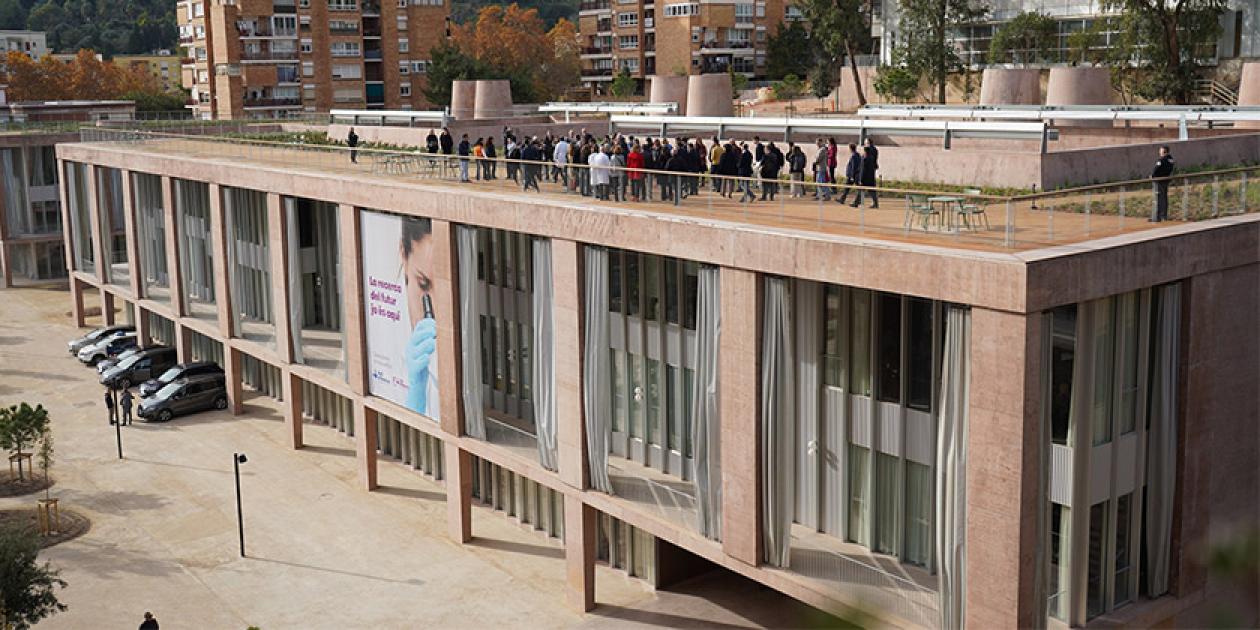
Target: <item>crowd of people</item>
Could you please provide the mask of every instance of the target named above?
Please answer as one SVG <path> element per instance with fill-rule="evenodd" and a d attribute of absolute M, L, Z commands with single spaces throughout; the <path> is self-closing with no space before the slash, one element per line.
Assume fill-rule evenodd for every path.
<path fill-rule="evenodd" d="M 457 144 L 448 129 L 428 133 L 426 151 L 458 157 L 458 177 L 461 182 L 497 180 L 499 156 L 505 158 L 505 176 L 520 185 L 524 191 L 539 190 L 539 181 L 558 183 L 568 191 L 602 200 L 629 201 L 671 201 L 675 203 L 699 193 L 706 177 L 714 193 L 743 202 L 774 201 L 785 178 L 792 198 L 805 198 L 809 186 L 815 199 L 845 203 L 853 191 L 852 207 L 858 207 L 867 196 L 875 209 L 879 206 L 875 190 L 879 151 L 868 138 L 861 149 L 855 144 L 848 144 L 849 155 L 837 180 L 841 149 L 834 138 L 816 140 L 817 151 L 811 165 L 800 146 L 788 141 L 784 150 L 773 141 L 764 142 L 757 135 L 750 141 L 691 138 L 638 138 L 620 133 L 598 137 L 583 130 L 563 134 L 520 137 L 506 126 L 497 146 L 494 137 L 471 138 L 464 133 Z"/>

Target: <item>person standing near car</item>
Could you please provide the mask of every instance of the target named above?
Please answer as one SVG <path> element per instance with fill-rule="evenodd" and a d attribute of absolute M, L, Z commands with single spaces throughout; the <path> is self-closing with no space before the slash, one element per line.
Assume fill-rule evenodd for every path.
<path fill-rule="evenodd" d="M 127 426 L 131 425 L 132 421 L 131 413 L 133 405 L 133 396 L 129 389 L 122 392 L 119 403 L 121 414 L 119 420 L 122 425 Z"/>
<path fill-rule="evenodd" d="M 104 394 L 104 403 L 107 409 L 109 422 L 111 426 L 115 424 L 116 420 L 116 412 L 114 399 L 112 393 L 112 391 L 107 388 Z"/>

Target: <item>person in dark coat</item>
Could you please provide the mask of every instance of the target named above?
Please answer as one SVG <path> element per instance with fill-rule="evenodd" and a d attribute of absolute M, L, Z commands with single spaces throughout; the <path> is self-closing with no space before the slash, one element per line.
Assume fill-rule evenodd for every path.
<path fill-rule="evenodd" d="M 349 148 L 350 146 L 350 161 L 353 163 L 357 163 L 357 151 L 353 149 L 359 145 L 359 137 L 356 133 L 353 127 L 351 127 L 348 133 L 346 143 Z"/>
<path fill-rule="evenodd" d="M 472 154 L 472 149 L 467 134 L 463 134 L 458 147 L 458 155 L 460 156 L 459 165 L 460 174 L 459 181 L 464 182 L 470 182 L 468 173 L 469 167 L 469 161 L 467 158 Z"/>
<path fill-rule="evenodd" d="M 131 413 L 133 405 L 133 396 L 129 390 L 124 390 L 120 398 L 119 404 L 121 411 L 119 422 L 126 426 L 132 424 L 132 420 Z"/>
<path fill-rule="evenodd" d="M 146 611 L 144 614 L 143 620 L 139 627 L 139 630 L 159 630 L 159 626 L 158 622 L 151 612 Z"/>
<path fill-rule="evenodd" d="M 844 172 L 846 184 L 851 186 L 860 184 L 862 164 L 862 157 L 855 144 L 849 144 L 848 146 L 850 153 Z M 845 203 L 848 195 L 851 191 L 847 186 L 837 200 L 838 203 Z"/>
<path fill-rule="evenodd" d="M 729 178 L 737 176 L 741 152 L 736 144 L 732 142 L 728 142 L 725 146 L 718 167 L 719 174 L 724 177 L 721 187 L 721 194 L 726 197 L 731 197 L 735 188 L 735 180 Z"/>
<path fill-rule="evenodd" d="M 430 131 L 426 138 L 426 151 L 429 153 L 437 153 L 440 147 L 437 135 L 431 130 Z"/>
<path fill-rule="evenodd" d="M 779 173 L 783 163 L 783 155 L 772 141 L 768 146 L 764 157 L 761 163 L 760 175 L 762 179 L 762 188 L 761 199 L 773 201 L 777 193 Z"/>
<path fill-rule="evenodd" d="M 662 200 L 667 201 L 672 198 L 675 205 L 679 204 L 683 195 L 681 188 L 683 174 L 689 170 L 688 161 L 681 146 L 677 150 L 670 154 L 666 161 L 665 170 L 670 172 L 669 178 L 663 178 L 662 185 Z"/>
<path fill-rule="evenodd" d="M 445 155 L 451 155 L 453 152 L 454 142 L 448 128 L 443 128 L 439 141 L 441 153 Z"/>
<path fill-rule="evenodd" d="M 754 153 L 744 144 L 741 148 L 737 170 L 737 176 L 740 178 L 738 182 L 739 189 L 742 191 L 740 202 L 747 201 L 755 201 L 756 197 L 752 190 L 752 184 L 751 179 L 754 175 L 753 164 Z"/>
<path fill-rule="evenodd" d="M 527 191 L 532 187 L 536 192 L 540 192 L 539 186 L 537 180 L 538 162 L 542 153 L 535 141 L 527 140 L 525 146 L 521 152 L 521 159 L 523 162 L 523 190 Z"/>
<path fill-rule="evenodd" d="M 1159 150 L 1159 157 L 1152 172 L 1153 186 L 1155 197 L 1154 211 L 1150 222 L 1161 222 L 1167 219 L 1168 211 L 1168 194 L 1170 183 L 1169 179 L 1175 170 L 1175 163 L 1168 146 L 1161 146 Z"/>
<path fill-rule="evenodd" d="M 106 389 L 104 395 L 104 403 L 107 409 L 109 424 L 114 425 L 116 421 L 116 409 L 113 394 L 109 389 Z"/>
<path fill-rule="evenodd" d="M 869 196 L 872 201 L 872 208 L 878 208 L 878 196 L 874 188 L 877 184 L 876 174 L 878 169 L 877 156 L 877 149 L 868 142 L 862 160 L 861 176 L 859 182 L 864 187 L 869 187 L 869 190 L 859 190 L 852 207 L 858 207 L 862 205 L 864 197 Z"/>

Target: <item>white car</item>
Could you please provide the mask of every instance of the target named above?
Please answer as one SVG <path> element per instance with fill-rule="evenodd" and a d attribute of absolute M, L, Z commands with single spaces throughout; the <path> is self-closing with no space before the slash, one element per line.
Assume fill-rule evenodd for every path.
<path fill-rule="evenodd" d="M 77 355 L 79 351 L 88 346 L 95 344 L 105 338 L 134 332 L 134 326 L 128 325 L 117 325 L 98 328 L 77 339 L 68 342 L 68 347 L 70 354 Z"/>
<path fill-rule="evenodd" d="M 134 347 L 139 344 L 137 337 L 133 332 L 103 339 L 92 345 L 81 349 L 77 355 L 78 359 L 85 364 L 94 365 L 103 360 L 116 355 L 127 349 Z"/>

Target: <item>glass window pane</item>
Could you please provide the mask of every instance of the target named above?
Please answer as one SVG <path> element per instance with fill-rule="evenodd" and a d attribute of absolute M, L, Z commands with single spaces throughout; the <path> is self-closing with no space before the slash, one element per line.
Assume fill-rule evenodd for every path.
<path fill-rule="evenodd" d="M 678 451 L 681 443 L 681 419 L 680 406 L 684 402 L 679 400 L 679 394 L 676 380 L 678 376 L 678 369 L 672 365 L 666 365 L 665 376 L 666 403 L 665 407 L 668 421 L 667 448 L 673 451 Z"/>
<path fill-rule="evenodd" d="M 851 308 L 850 323 L 851 327 L 849 372 L 851 393 L 866 396 L 871 394 L 870 374 L 870 350 L 871 328 L 870 306 L 871 292 L 864 290 L 853 290 L 851 294 Z"/>
<path fill-rule="evenodd" d="M 906 460 L 906 530 L 905 555 L 907 563 L 928 566 L 931 556 L 931 537 L 932 489 L 934 481 L 929 466 Z"/>
<path fill-rule="evenodd" d="M 1092 618 L 1102 613 L 1105 605 L 1104 549 L 1106 545 L 1107 517 L 1108 501 L 1093 505 L 1090 509 L 1087 572 L 1087 591 L 1086 598 L 1087 618 Z"/>
<path fill-rule="evenodd" d="M 664 258 L 665 305 L 665 314 L 667 323 L 680 324 L 680 319 L 678 285 L 678 264 L 675 258 Z"/>
<path fill-rule="evenodd" d="M 693 330 L 696 328 L 696 315 L 698 295 L 698 279 L 699 263 L 688 261 L 683 263 L 682 293 L 681 297 L 682 317 L 682 324 L 685 328 Z"/>
<path fill-rule="evenodd" d="M 626 314 L 633 317 L 640 316 L 640 293 L 639 260 L 638 254 L 631 252 L 624 252 L 625 278 Z"/>
<path fill-rule="evenodd" d="M 1093 337 L 1094 360 L 1093 365 L 1094 389 L 1091 419 L 1092 423 L 1092 441 L 1094 445 L 1104 444 L 1111 440 L 1112 400 L 1114 337 L 1113 300 L 1105 299 L 1099 302 L 1095 314 Z"/>
<path fill-rule="evenodd" d="M 1138 398 L 1138 293 L 1132 292 L 1120 297 L 1118 303 L 1119 308 L 1117 329 L 1119 348 L 1117 352 L 1117 359 L 1120 363 L 1119 370 L 1119 411 L 1118 423 L 1120 434 L 1131 433 L 1135 428 Z"/>
<path fill-rule="evenodd" d="M 503 359 L 506 384 L 506 394 L 513 395 L 516 391 L 517 370 L 516 361 L 519 354 L 517 350 L 517 326 L 512 322 L 504 320 L 503 323 L 503 330 L 505 337 L 505 350 Z"/>
<path fill-rule="evenodd" d="M 629 393 L 630 399 L 629 409 L 630 413 L 630 436 L 643 438 L 643 399 L 645 395 L 643 384 L 643 360 L 638 354 L 628 353 L 630 377 L 629 379 L 630 387 Z"/>
<path fill-rule="evenodd" d="M 1115 559 L 1114 600 L 1117 605 L 1128 602 L 1130 598 L 1131 561 L 1129 553 L 1133 495 L 1130 493 L 1118 498 L 1117 507 L 1115 547 Z"/>
<path fill-rule="evenodd" d="M 627 410 L 627 390 L 625 362 L 625 353 L 615 349 L 610 351 L 612 389 L 612 431 L 620 432 L 625 430 L 625 417 Z"/>
<path fill-rule="evenodd" d="M 1069 548 L 1071 509 L 1056 503 L 1051 503 L 1050 581 L 1048 604 L 1049 614 L 1059 620 L 1067 620 L 1068 597 L 1067 593 L 1070 582 L 1070 552 Z"/>
<path fill-rule="evenodd" d="M 875 497 L 878 512 L 876 516 L 876 550 L 884 553 L 897 554 L 898 507 L 900 478 L 898 457 L 878 452 L 876 456 L 877 468 L 877 486 Z"/>
<path fill-rule="evenodd" d="M 691 402 L 695 385 L 694 382 L 694 371 L 684 367 L 682 371 L 683 383 L 683 425 L 681 430 L 684 447 L 684 456 L 688 458 L 692 458 L 692 434 L 693 410 Z"/>
<path fill-rule="evenodd" d="M 901 353 L 901 296 L 887 294 L 881 294 L 878 301 L 879 307 L 878 378 L 878 399 L 885 402 L 900 402 Z"/>
<path fill-rule="evenodd" d="M 609 311 L 615 313 L 621 313 L 623 309 L 622 298 L 623 279 L 622 276 L 622 252 L 618 250 L 611 250 L 608 252 Z"/>
<path fill-rule="evenodd" d="M 520 359 L 518 363 L 518 369 L 520 385 L 519 397 L 524 400 L 532 399 L 532 355 L 531 351 L 532 343 L 532 327 L 524 324 L 518 324 L 519 329 Z"/>
<path fill-rule="evenodd" d="M 1051 364 L 1051 398 L 1052 444 L 1067 445 L 1069 441 L 1074 364 L 1075 334 L 1077 310 L 1074 304 L 1056 309 L 1052 313 L 1052 328 L 1053 334 Z"/>
<path fill-rule="evenodd" d="M 493 350 L 494 340 L 490 326 L 488 316 L 482 315 L 479 316 L 480 322 L 481 367 L 482 377 L 482 383 L 485 385 L 491 385 L 491 372 L 493 364 Z"/>
<path fill-rule="evenodd" d="M 644 318 L 649 321 L 657 321 L 660 317 L 661 302 L 660 267 L 661 258 L 657 256 L 643 255 L 643 281 L 645 302 L 644 307 Z"/>
<path fill-rule="evenodd" d="M 841 386 L 841 361 L 839 356 L 841 349 L 841 339 L 843 332 L 840 328 L 841 324 L 841 288 L 834 285 L 827 285 L 825 289 L 824 312 L 824 384 L 831 386 Z"/>
<path fill-rule="evenodd" d="M 532 290 L 532 239 L 529 235 L 523 234 L 518 234 L 518 245 L 517 250 L 519 259 L 517 266 L 517 287 L 522 290 Z"/>
<path fill-rule="evenodd" d="M 660 445 L 661 441 L 660 414 L 661 393 L 660 376 L 660 362 L 649 358 L 646 362 L 647 394 L 647 415 L 648 443 L 655 445 Z"/>
<path fill-rule="evenodd" d="M 913 298 L 908 300 L 908 323 L 907 340 L 908 344 L 907 389 L 907 406 L 927 412 L 931 406 L 932 374 L 933 305 L 931 301 Z"/>
<path fill-rule="evenodd" d="M 849 513 L 847 532 L 849 541 L 869 547 L 869 534 L 868 467 L 869 450 L 860 446 L 850 444 L 848 453 Z"/>

